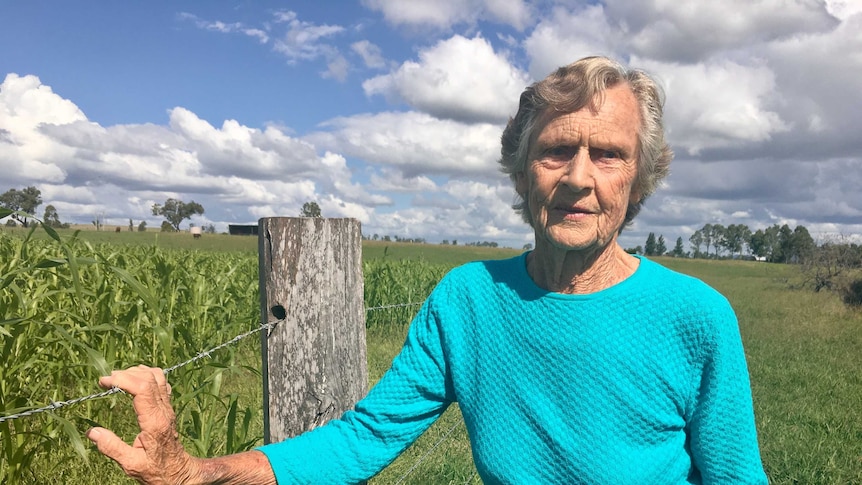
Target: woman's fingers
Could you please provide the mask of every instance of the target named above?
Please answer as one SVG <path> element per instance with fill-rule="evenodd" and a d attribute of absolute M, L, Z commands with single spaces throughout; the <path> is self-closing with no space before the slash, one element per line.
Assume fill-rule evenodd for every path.
<path fill-rule="evenodd" d="M 142 461 L 146 460 L 143 451 L 139 448 L 134 448 L 126 443 L 111 431 L 100 427 L 96 427 L 89 430 L 86 435 L 89 440 L 94 443 L 98 450 L 103 454 L 118 463 L 127 473 L 131 470 L 139 469 Z"/>

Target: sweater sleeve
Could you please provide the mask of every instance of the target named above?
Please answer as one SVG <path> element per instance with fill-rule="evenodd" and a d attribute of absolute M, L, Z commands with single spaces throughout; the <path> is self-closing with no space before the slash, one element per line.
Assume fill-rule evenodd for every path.
<path fill-rule="evenodd" d="M 451 387 L 448 383 L 447 370 L 442 348 L 439 321 L 432 309 L 433 293 L 412 322 L 405 344 L 389 370 L 359 403 L 339 419 L 294 438 L 258 448 L 267 456 L 279 484 L 339 484 L 360 482 L 378 473 L 421 435 L 445 410 L 451 401 Z"/>
<path fill-rule="evenodd" d="M 716 294 L 717 300 L 706 306 L 705 327 L 707 334 L 703 336 L 701 351 L 701 371 L 695 384 L 696 393 L 694 407 L 689 424 L 691 452 L 704 484 L 767 484 L 767 479 L 762 466 L 757 439 L 748 371 L 736 317 L 726 299 Z"/>

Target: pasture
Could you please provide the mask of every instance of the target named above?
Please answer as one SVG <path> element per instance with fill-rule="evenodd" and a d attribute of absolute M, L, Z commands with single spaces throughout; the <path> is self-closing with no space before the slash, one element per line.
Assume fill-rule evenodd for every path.
<path fill-rule="evenodd" d="M 210 235 L 194 241 L 188 234 L 60 232 L 56 239 L 38 229 L 32 236 L 20 229 L 0 231 L 0 384 L 0 416 L 98 392 L 96 377 L 110 369 L 143 363 L 169 367 L 258 326 L 257 238 Z M 726 295 L 737 312 L 749 362 L 762 457 L 772 484 L 845 484 L 862 482 L 862 313 L 846 308 L 835 295 L 793 288 L 800 275 L 796 266 L 749 262 L 658 259 L 660 263 L 704 280 Z M 129 483 L 117 467 L 91 449 L 82 433 L 96 422 L 131 440 L 134 436 L 134 420 L 128 396 L 117 394 L 0 424 L 0 483 L 63 483 L 100 484 Z M 252 336 L 169 374 L 185 447 L 197 455 L 215 455 L 257 447 L 262 433 L 259 338 Z M 363 249 L 366 307 L 420 302 L 448 268 L 472 259 L 508 257 L 520 251 L 486 248 L 365 242 Z M 454 405 L 414 446 L 370 483 L 467 483 L 475 478 L 466 433 Z M 399 349 L 416 306 L 368 311 L 368 352 L 370 381 L 377 381 Z"/>

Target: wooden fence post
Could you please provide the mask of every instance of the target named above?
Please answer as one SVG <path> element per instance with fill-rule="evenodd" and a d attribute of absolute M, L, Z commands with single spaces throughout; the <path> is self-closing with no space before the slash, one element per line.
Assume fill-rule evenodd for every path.
<path fill-rule="evenodd" d="M 367 370 L 360 223 L 353 219 L 300 218 L 264 218 L 259 221 L 259 245 L 261 316 L 264 323 L 285 319 L 262 336 L 264 420 L 264 443 L 278 442 L 319 426 L 349 410 L 367 392 Z"/>

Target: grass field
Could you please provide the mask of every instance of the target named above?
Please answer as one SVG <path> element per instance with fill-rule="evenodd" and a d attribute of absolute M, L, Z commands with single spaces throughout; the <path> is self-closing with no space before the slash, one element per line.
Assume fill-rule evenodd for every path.
<path fill-rule="evenodd" d="M 70 272 L 69 255 L 44 236 L 22 250 L 22 231 L 0 231 L 0 281 L 13 281 L 0 289 L 0 330 L 6 363 L 27 362 L 30 366 L 0 376 L 0 415 L 22 405 L 19 394 L 31 396 L 31 406 L 92 393 L 99 366 L 123 366 L 144 360 L 166 366 L 256 325 L 256 238 L 207 235 L 195 242 L 188 234 L 86 232 L 72 245 L 78 259 L 77 277 Z M 793 266 L 749 262 L 658 259 L 665 266 L 703 279 L 727 296 L 738 315 L 749 364 L 762 457 L 772 484 L 862 484 L 862 313 L 846 308 L 834 294 L 797 289 L 798 269 Z M 0 442 L 0 483 L 66 483 L 99 484 L 128 483 L 114 465 L 91 451 L 86 463 L 75 450 L 75 438 L 95 421 L 113 427 L 129 439 L 135 434 L 128 398 L 113 396 L 18 422 L 18 429 L 0 429 L 4 441 Z M 260 414 L 259 341 L 254 337 L 190 371 L 171 376 L 186 446 L 197 454 L 218 454 L 256 444 L 262 428 Z M 454 246 L 379 243 L 364 243 L 367 306 L 411 302 L 425 294 L 448 268 L 474 258 L 508 257 L 518 251 Z M 394 483 L 401 479 L 434 444 L 455 428 L 402 483 L 465 483 L 474 477 L 467 436 L 454 406 L 427 434 L 371 483 Z M 385 370 L 401 346 L 413 308 L 369 313 L 368 348 L 370 378 L 373 383 Z M 46 326 L 56 327 L 87 344 L 76 346 L 47 331 Z M 8 479 L 16 461 L 25 458 L 29 468 Z M 237 268 L 224 278 L 212 273 L 214 265 Z M 40 341 L 33 345 L 18 333 L 25 324 L 27 333 Z M 97 345 L 91 341 L 99 327 L 106 332 Z M 13 354 L 15 348 L 41 353 L 37 356 Z M 223 431 L 229 426 L 233 431 L 230 444 Z M 190 271 L 185 267 L 191 260 L 201 269 Z M 28 441 L 43 443 L 35 449 L 26 447 Z M 233 421 L 226 419 L 232 406 L 235 411 Z M 225 291 L 233 297 L 213 299 Z M 145 288 L 136 288 L 130 281 L 140 281 Z M 78 442 L 80 453 L 89 446 Z M 24 450 L 17 458 L 10 450 Z M 43 355 L 48 349 L 61 355 Z"/>

